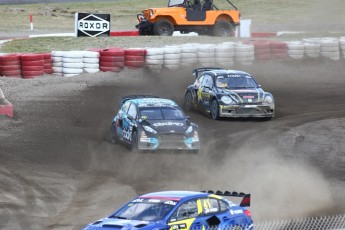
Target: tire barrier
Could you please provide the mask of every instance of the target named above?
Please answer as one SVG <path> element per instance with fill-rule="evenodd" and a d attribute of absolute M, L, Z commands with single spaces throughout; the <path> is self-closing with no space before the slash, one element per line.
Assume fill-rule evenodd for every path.
<path fill-rule="evenodd" d="M 262 61 L 272 60 L 271 59 L 270 42 L 268 41 L 255 41 L 252 43 L 254 46 L 254 54 L 255 60 Z"/>
<path fill-rule="evenodd" d="M 119 72 L 123 70 L 125 63 L 125 58 L 123 49 L 115 47 L 115 48 L 104 49 L 104 50 L 99 51 L 100 56 L 99 59 L 99 67 L 101 71 L 106 72 Z"/>
<path fill-rule="evenodd" d="M 83 68 L 84 72 L 91 73 L 96 73 L 100 71 L 99 65 L 99 61 L 100 53 L 95 51 L 83 51 Z"/>
<path fill-rule="evenodd" d="M 179 46 L 167 46 L 163 48 L 164 50 L 164 67 L 171 70 L 175 70 L 180 68 L 181 49 L 181 47 Z"/>
<path fill-rule="evenodd" d="M 41 76 L 45 74 L 44 69 L 44 55 L 42 54 L 24 54 L 20 56 L 21 60 L 21 66 L 22 74 L 22 78 L 28 79 L 29 78 L 35 78 Z"/>
<path fill-rule="evenodd" d="M 181 54 L 180 63 L 182 67 L 187 67 L 195 65 L 198 61 L 198 57 L 197 52 L 198 51 L 197 44 L 196 44 L 188 43 L 190 44 L 185 44 L 181 46 Z"/>
<path fill-rule="evenodd" d="M 6 115 L 10 117 L 13 117 L 13 106 L 5 97 L 3 92 L 0 87 L 0 115 Z"/>
<path fill-rule="evenodd" d="M 292 42 L 287 42 L 287 46 L 288 48 L 287 52 L 290 58 L 295 59 L 303 59 L 304 57 L 304 45 L 302 41 L 290 41 Z"/>
<path fill-rule="evenodd" d="M 143 68 L 145 65 L 145 61 L 146 49 L 132 48 L 134 49 L 124 49 L 125 62 L 125 66 L 130 69 L 134 69 Z"/>
<path fill-rule="evenodd" d="M 322 38 L 320 44 L 321 42 L 321 56 L 331 60 L 340 60 L 340 56 L 339 41 L 337 38 Z"/>
<path fill-rule="evenodd" d="M 339 42 L 340 48 L 342 55 L 343 59 L 345 59 L 345 37 L 340 37 Z"/>
<path fill-rule="evenodd" d="M 243 65 L 250 65 L 254 63 L 255 57 L 254 45 L 249 43 L 250 44 L 237 43 L 235 47 L 235 61 L 240 64 Z"/>
<path fill-rule="evenodd" d="M 321 43 L 319 38 L 311 38 L 307 39 L 303 39 L 304 49 L 306 57 L 313 58 L 318 58 L 320 57 L 321 49 Z"/>
<path fill-rule="evenodd" d="M 83 51 L 65 51 L 64 53 L 63 51 L 62 64 L 62 69 L 63 77 L 72 77 L 80 74 L 83 73 L 84 69 L 83 57 L 84 57 Z"/>
<path fill-rule="evenodd" d="M 0 56 L 0 74 L 1 76 L 10 77 L 21 78 L 21 64 L 20 55 L 18 54 L 6 54 Z"/>
<path fill-rule="evenodd" d="M 44 64 L 44 73 L 47 74 L 52 74 L 53 72 L 53 68 L 52 70 L 53 64 L 52 66 L 53 60 L 52 62 L 52 57 L 51 53 L 43 53 L 42 56 L 43 54 Z"/>
<path fill-rule="evenodd" d="M 215 65 L 222 67 L 227 67 L 232 66 L 234 65 L 235 49 L 235 44 L 237 43 L 231 42 L 225 42 L 220 44 L 215 47 Z"/>
<path fill-rule="evenodd" d="M 213 66 L 215 63 L 215 47 L 217 47 L 213 44 L 200 44 L 198 47 L 197 55 L 198 57 L 198 63 L 203 66 Z"/>
<path fill-rule="evenodd" d="M 287 53 L 288 47 L 286 43 L 285 42 L 275 41 L 271 41 L 270 44 L 270 49 L 271 57 L 274 59 L 283 60 L 288 58 L 288 54 Z"/>
<path fill-rule="evenodd" d="M 164 49 L 162 48 L 147 48 L 146 51 L 145 65 L 147 69 L 153 72 L 159 73 L 162 69 L 164 62 Z"/>
<path fill-rule="evenodd" d="M 131 69 L 145 68 L 153 72 L 159 72 L 164 68 L 173 70 L 197 66 L 216 66 L 228 68 L 236 64 L 245 65 L 251 65 L 254 61 L 285 60 L 291 59 L 296 60 L 322 58 L 330 60 L 336 60 L 345 59 L 345 36 L 338 38 L 329 37 L 319 38 L 307 38 L 300 41 L 290 41 L 286 42 L 276 41 L 260 41 L 225 42 L 218 44 L 206 44 L 190 43 L 179 45 L 174 45 L 157 48 L 130 48 L 124 49 L 117 47 L 111 47 L 106 49 L 98 48 L 90 48 L 85 51 L 52 51 L 51 53 L 33 54 L 0 54 L 0 76 L 13 77 L 33 78 L 45 74 L 53 74 L 68 77 L 74 76 L 83 73 L 96 73 L 100 71 L 109 72 L 118 72 L 122 71 L 124 67 Z"/>

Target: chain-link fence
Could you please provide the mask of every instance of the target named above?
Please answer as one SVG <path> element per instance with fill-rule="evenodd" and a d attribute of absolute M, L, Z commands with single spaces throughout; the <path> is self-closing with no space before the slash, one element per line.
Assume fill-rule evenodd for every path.
<path fill-rule="evenodd" d="M 300 219 L 286 220 L 280 220 L 263 222 L 259 222 L 255 223 L 255 230 L 345 230 L 345 214 L 341 215 L 330 216 L 320 217 L 313 217 Z"/>

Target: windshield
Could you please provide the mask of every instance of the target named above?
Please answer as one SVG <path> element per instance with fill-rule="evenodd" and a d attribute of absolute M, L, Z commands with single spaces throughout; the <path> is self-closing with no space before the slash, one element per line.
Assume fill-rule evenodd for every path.
<path fill-rule="evenodd" d="M 184 3 L 184 0 L 169 0 L 168 7 L 176 6 L 180 6 L 181 5 Z"/>
<path fill-rule="evenodd" d="M 165 107 L 161 108 L 155 107 L 151 107 L 149 108 L 140 108 L 139 111 L 140 117 L 141 119 L 152 120 L 181 120 L 185 119 L 185 117 L 183 113 L 180 109 L 173 107 Z"/>
<path fill-rule="evenodd" d="M 218 76 L 216 79 L 216 84 L 217 88 L 227 89 L 231 89 L 250 88 L 257 88 L 258 86 L 254 79 L 251 76 L 242 74 L 228 74 L 230 75 Z"/>
<path fill-rule="evenodd" d="M 161 220 L 173 209 L 176 204 L 176 202 L 172 201 L 167 201 L 155 200 L 153 203 L 152 199 L 147 200 L 141 199 L 136 199 L 136 200 L 128 204 L 121 209 L 112 216 L 109 218 L 114 218 L 134 220 L 147 221 L 157 221 Z"/>

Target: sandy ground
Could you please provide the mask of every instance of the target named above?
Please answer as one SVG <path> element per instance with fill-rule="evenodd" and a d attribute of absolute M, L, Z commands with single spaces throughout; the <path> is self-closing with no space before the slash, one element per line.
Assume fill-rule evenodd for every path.
<path fill-rule="evenodd" d="M 235 66 L 253 74 L 266 90 L 272 92 L 276 98 L 277 114 L 273 120 L 265 122 L 248 119 L 214 121 L 207 117 L 194 113 L 188 114 L 201 127 L 202 150 L 197 154 L 166 152 L 132 154 L 124 147 L 111 144 L 109 136 L 110 123 L 118 108 L 117 102 L 122 95 L 139 93 L 154 94 L 182 102 L 184 90 L 193 80 L 190 69 L 177 72 L 165 71 L 158 75 L 141 70 L 129 70 L 119 73 L 86 74 L 72 78 L 46 76 L 29 80 L 5 78 L 0 78 L 0 86 L 6 97 L 16 106 L 14 119 L 0 116 L 0 229 L 79 229 L 86 224 L 109 214 L 135 195 L 158 190 L 198 190 L 211 189 L 244 191 L 252 194 L 252 213 L 255 221 L 280 218 L 290 218 L 341 213 L 345 213 L 345 179 L 344 175 L 345 155 L 345 103 L 342 99 L 345 95 L 344 61 L 316 62 L 281 62 L 259 63 L 252 66 Z"/>

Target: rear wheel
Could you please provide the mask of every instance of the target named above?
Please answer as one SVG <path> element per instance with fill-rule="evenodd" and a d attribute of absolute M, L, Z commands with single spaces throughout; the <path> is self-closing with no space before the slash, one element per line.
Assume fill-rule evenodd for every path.
<path fill-rule="evenodd" d="M 214 120 L 218 120 L 219 118 L 219 107 L 218 102 L 214 99 L 211 103 L 211 115 Z"/>
<path fill-rule="evenodd" d="M 153 29 L 154 35 L 166 36 L 170 36 L 172 35 L 174 31 L 174 27 L 171 21 L 164 19 L 157 21 L 154 25 Z"/>
<path fill-rule="evenodd" d="M 111 127 L 111 141 L 114 145 L 115 144 L 119 141 L 118 140 L 116 126 L 116 125 L 114 122 Z"/>
<path fill-rule="evenodd" d="M 223 37 L 228 37 L 232 35 L 233 35 L 234 30 L 233 27 L 230 22 L 221 20 L 216 22 L 213 28 L 213 34 L 214 36 Z"/>
<path fill-rule="evenodd" d="M 132 134 L 132 138 L 131 143 L 130 150 L 134 152 L 135 151 L 138 149 L 138 138 L 137 133 L 135 130 Z"/>
<path fill-rule="evenodd" d="M 184 103 L 184 107 L 186 110 L 187 111 L 191 111 L 193 107 L 193 101 L 192 94 L 189 92 L 187 92 L 185 96 Z"/>

